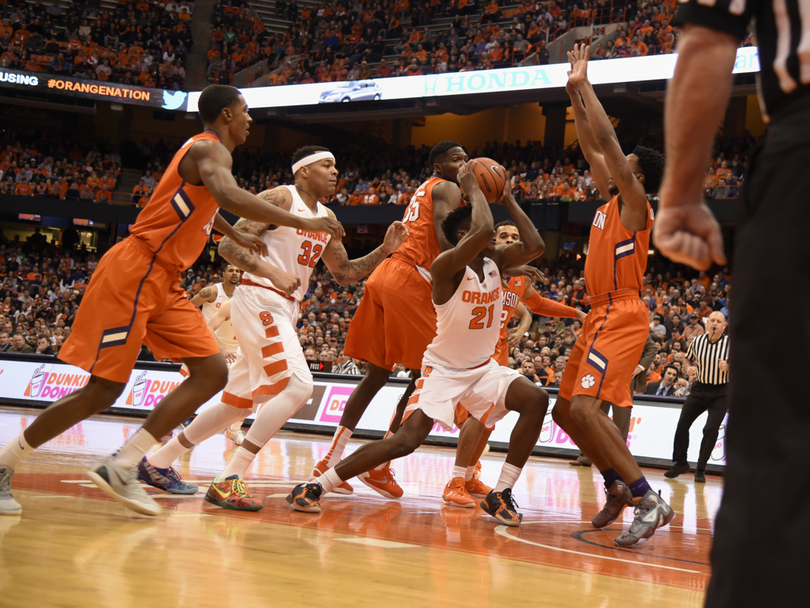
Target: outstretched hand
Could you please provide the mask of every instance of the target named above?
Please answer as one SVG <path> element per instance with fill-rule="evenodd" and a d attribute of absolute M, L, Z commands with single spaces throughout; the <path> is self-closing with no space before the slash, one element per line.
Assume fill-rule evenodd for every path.
<path fill-rule="evenodd" d="M 251 234 L 235 231 L 235 233 L 231 239 L 236 245 L 245 249 L 253 253 L 266 256 L 268 252 L 267 246 L 261 237 Z"/>
<path fill-rule="evenodd" d="M 310 231 L 315 232 L 325 232 L 330 234 L 335 240 L 341 240 L 345 235 L 345 231 L 342 225 L 337 219 L 326 216 L 320 217 L 310 218 L 306 220 L 307 224 L 311 226 Z"/>
<path fill-rule="evenodd" d="M 573 50 L 568 52 L 568 59 L 572 68 L 567 73 L 569 78 L 568 82 L 571 86 L 575 87 L 582 83 L 587 81 L 587 68 L 589 57 L 589 46 L 584 44 L 575 44 Z M 566 90 L 571 93 L 566 85 Z"/>
<path fill-rule="evenodd" d="M 409 234 L 407 227 L 400 221 L 394 221 L 388 228 L 384 238 L 383 247 L 384 251 L 388 254 L 394 253 L 403 243 Z"/>
<path fill-rule="evenodd" d="M 525 265 L 517 267 L 502 270 L 504 275 L 514 277 L 525 276 L 529 278 L 532 282 L 537 281 L 542 281 L 545 277 L 541 271 L 535 267 L 530 265 Z"/>
<path fill-rule="evenodd" d="M 725 266 L 726 260 L 720 227 L 709 207 L 703 202 L 694 205 L 661 207 L 656 215 L 653 236 L 653 242 L 660 252 L 674 262 L 686 264 L 698 270 L 706 270 L 714 263 Z"/>

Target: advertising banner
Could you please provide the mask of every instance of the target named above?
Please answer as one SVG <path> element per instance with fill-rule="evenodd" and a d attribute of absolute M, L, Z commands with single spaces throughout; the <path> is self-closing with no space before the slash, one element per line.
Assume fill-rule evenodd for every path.
<path fill-rule="evenodd" d="M 188 93 L 181 91 L 173 91 L 76 78 L 4 68 L 0 68 L 0 87 L 48 93 L 57 93 L 69 96 L 127 104 L 143 105 L 168 110 L 184 110 Z"/>
<path fill-rule="evenodd" d="M 85 385 L 90 376 L 82 370 L 54 360 L 52 364 L 0 359 L 0 403 L 31 401 L 38 404 L 55 401 Z M 627 444 L 635 458 L 667 461 L 671 458 L 674 434 L 681 408 L 645 400 L 637 395 L 633 409 Z M 348 399 L 360 380 L 361 376 L 346 376 L 340 380 L 316 378 L 312 397 L 289 422 L 300 426 L 320 430 L 337 427 Z M 132 373 L 124 391 L 113 408 L 150 412 L 166 395 L 184 380 L 178 370 L 136 370 Z M 406 385 L 393 383 L 386 386 L 376 395 L 357 426 L 358 431 L 386 431 Z M 551 412 L 556 397 L 552 393 L 550 406 L 537 444 L 538 452 L 556 453 L 565 450 L 575 457 L 579 451 L 569 436 L 552 421 Z M 692 463 L 697 460 L 706 414 L 702 414 L 691 427 L 688 457 Z M 518 416 L 511 411 L 496 427 L 490 441 L 507 444 Z M 725 420 L 709 464 L 725 466 Z M 457 441 L 459 430 L 455 428 L 448 432 L 436 423 L 429 438 Z M 220 402 L 221 392 L 202 406 L 199 411 Z"/>

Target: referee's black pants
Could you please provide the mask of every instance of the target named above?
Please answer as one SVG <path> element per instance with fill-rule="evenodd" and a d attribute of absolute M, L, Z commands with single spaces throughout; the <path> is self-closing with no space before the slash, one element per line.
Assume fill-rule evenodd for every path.
<path fill-rule="evenodd" d="M 704 412 L 708 411 L 708 418 L 704 427 L 697 466 L 697 470 L 704 470 L 717 441 L 719 429 L 728 410 L 728 404 L 726 396 L 726 385 L 708 385 L 695 382 L 691 391 L 682 408 L 675 434 L 673 452 L 673 462 L 677 464 L 687 464 L 687 453 L 689 442 L 689 431 L 695 420 Z"/>
<path fill-rule="evenodd" d="M 729 422 L 726 431 L 727 462 L 724 494 L 717 517 L 711 558 L 712 576 L 704 605 L 710 608 L 742 608 L 752 606 L 788 608 L 810 606 L 810 587 L 807 583 L 808 548 L 810 544 L 810 467 L 808 461 L 810 430 L 807 383 L 810 366 L 810 248 L 810 206 L 807 199 L 810 186 L 810 95 L 806 95 L 774 117 L 772 128 L 750 158 L 746 184 L 739 202 L 734 255 L 730 332 Z M 793 306 L 775 309 L 766 302 L 769 287 L 788 290 Z"/>

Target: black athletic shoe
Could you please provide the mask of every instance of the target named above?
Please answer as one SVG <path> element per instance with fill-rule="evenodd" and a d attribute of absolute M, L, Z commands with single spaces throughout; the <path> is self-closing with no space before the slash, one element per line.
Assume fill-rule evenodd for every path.
<path fill-rule="evenodd" d="M 321 511 L 319 501 L 323 493 L 323 487 L 318 483 L 303 483 L 296 486 L 286 498 L 287 502 L 297 511 L 316 513 Z"/>
<path fill-rule="evenodd" d="M 704 483 L 706 482 L 705 473 L 703 470 L 696 470 L 695 473 L 694 481 L 697 483 Z"/>
<path fill-rule="evenodd" d="M 512 496 L 510 487 L 500 492 L 491 491 L 479 505 L 484 511 L 492 516 L 502 523 L 508 526 L 519 526 L 522 520 L 522 515 L 516 511 L 517 507 Z"/>
<path fill-rule="evenodd" d="M 680 475 L 684 473 L 688 473 L 690 470 L 690 466 L 685 463 L 675 463 L 669 470 L 664 473 L 664 476 L 671 479 L 676 478 Z"/>

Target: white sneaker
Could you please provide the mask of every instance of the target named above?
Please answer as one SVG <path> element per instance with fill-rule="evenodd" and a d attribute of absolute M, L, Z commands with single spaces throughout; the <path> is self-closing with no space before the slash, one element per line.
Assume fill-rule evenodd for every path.
<path fill-rule="evenodd" d="M 107 456 L 95 467 L 86 473 L 88 478 L 103 491 L 132 510 L 145 515 L 155 516 L 161 513 L 162 509 L 145 491 L 138 481 L 136 467 L 122 467 L 115 465 L 112 456 Z"/>
<path fill-rule="evenodd" d="M 11 489 L 11 482 L 13 477 L 14 471 L 7 466 L 0 466 L 0 516 L 20 515 L 22 511 L 22 507 L 14 498 Z"/>
<path fill-rule="evenodd" d="M 225 430 L 225 436 L 233 442 L 236 446 L 241 446 L 246 436 L 246 435 L 241 429 L 235 430 L 229 428 Z"/>

